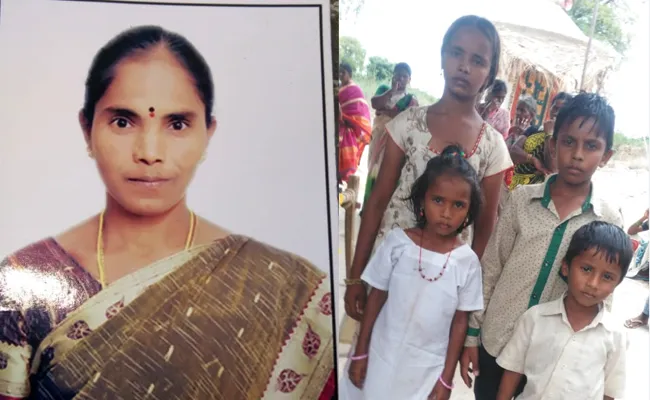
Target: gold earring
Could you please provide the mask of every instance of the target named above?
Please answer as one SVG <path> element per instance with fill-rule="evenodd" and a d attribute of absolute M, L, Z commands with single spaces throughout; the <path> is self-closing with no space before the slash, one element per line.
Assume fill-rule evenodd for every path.
<path fill-rule="evenodd" d="M 91 148 L 87 148 L 87 153 L 89 158 L 94 159 L 94 155 L 92 150 Z"/>
<path fill-rule="evenodd" d="M 207 156 L 206 157 L 206 152 L 204 152 L 201 157 L 199 161 L 199 163 L 203 163 L 205 160 Z"/>

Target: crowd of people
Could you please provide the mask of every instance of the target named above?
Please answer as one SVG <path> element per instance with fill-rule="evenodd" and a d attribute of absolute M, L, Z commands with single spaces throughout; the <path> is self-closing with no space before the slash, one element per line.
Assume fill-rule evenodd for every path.
<path fill-rule="evenodd" d="M 626 339 L 624 327 L 614 323 L 610 313 L 614 289 L 639 265 L 642 272 L 644 242 L 634 242 L 624 230 L 620 207 L 607 201 L 591 179 L 598 168 L 606 165 L 613 153 L 615 113 L 605 98 L 593 93 L 558 93 L 552 101 L 548 120 L 536 126 L 537 104 L 532 97 L 520 96 L 513 121 L 502 107 L 508 86 L 497 78 L 501 47 L 498 33 L 491 22 L 478 16 L 464 16 L 455 21 L 444 35 L 441 53 L 445 85 L 441 99 L 434 104 L 421 107 L 407 89 L 411 71 L 405 63 L 397 64 L 391 86 L 379 87 L 369 106 L 355 88 L 365 119 L 363 124 L 340 124 L 342 143 L 358 142 L 355 164 L 345 171 L 356 171 L 363 147 L 370 143 L 368 184 L 352 266 L 348 272 L 344 301 L 346 316 L 357 322 L 345 371 L 339 382 L 340 399 L 450 399 L 458 364 L 463 382 L 474 390 L 476 400 L 616 399 L 624 396 L 626 369 Z M 342 91 L 355 87 L 350 66 L 342 65 Z M 645 312 L 625 323 L 629 328 L 648 324 L 647 302 Z M 356 113 L 340 98 L 343 121 L 354 121 Z M 368 123 L 371 106 L 377 114 L 371 130 Z"/>

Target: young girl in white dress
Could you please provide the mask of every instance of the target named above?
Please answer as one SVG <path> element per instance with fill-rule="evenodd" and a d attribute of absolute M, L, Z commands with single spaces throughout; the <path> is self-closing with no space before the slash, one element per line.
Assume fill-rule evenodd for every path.
<path fill-rule="evenodd" d="M 348 373 L 339 386 L 341 400 L 365 399 L 370 400 L 447 400 L 450 396 L 455 369 L 462 351 L 468 324 L 468 312 L 483 309 L 481 273 L 479 259 L 469 246 L 459 239 L 459 234 L 475 220 L 481 204 L 480 184 L 476 173 L 458 146 L 448 146 L 439 157 L 429 160 L 425 172 L 415 182 L 408 200 L 416 216 L 417 226 L 406 230 L 395 228 L 389 232 L 367 265 L 361 278 L 372 287 L 364 311 L 358 339 L 347 366 Z"/>

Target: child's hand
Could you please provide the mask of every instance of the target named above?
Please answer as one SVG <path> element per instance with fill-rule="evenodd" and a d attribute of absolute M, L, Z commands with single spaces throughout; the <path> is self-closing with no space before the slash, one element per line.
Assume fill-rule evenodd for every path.
<path fill-rule="evenodd" d="M 433 389 L 429 395 L 427 400 L 447 400 L 450 398 L 451 390 L 448 389 L 438 380 L 435 385 Z"/>
<path fill-rule="evenodd" d="M 479 364 L 478 347 L 468 347 L 466 346 L 463 351 L 460 362 L 461 368 L 460 375 L 467 387 L 470 388 L 472 387 L 472 379 L 470 376 L 470 372 L 475 376 L 479 376 Z"/>
<path fill-rule="evenodd" d="M 352 382 L 357 388 L 362 389 L 363 385 L 366 376 L 368 361 L 367 357 L 364 359 L 351 361 L 349 369 L 349 377 Z"/>

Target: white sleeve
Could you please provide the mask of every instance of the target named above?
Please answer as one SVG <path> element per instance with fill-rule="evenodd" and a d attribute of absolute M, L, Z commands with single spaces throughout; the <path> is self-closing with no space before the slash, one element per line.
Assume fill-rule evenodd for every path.
<path fill-rule="evenodd" d="M 499 355 L 496 362 L 503 369 L 517 373 L 523 374 L 524 372 L 526 358 L 534 326 L 536 311 L 534 307 L 525 312 L 518 321 L 513 335 Z"/>
<path fill-rule="evenodd" d="M 468 266 L 469 270 L 464 284 L 459 289 L 459 300 L 457 308 L 460 311 L 476 311 L 484 309 L 483 288 L 481 266 L 477 256 L 473 256 Z"/>
<path fill-rule="evenodd" d="M 626 353 L 628 345 L 627 337 L 625 332 L 617 332 L 615 337 L 616 339 L 613 348 L 608 355 L 605 367 L 605 395 L 617 399 L 621 399 L 625 397 L 626 369 Z"/>
<path fill-rule="evenodd" d="M 384 238 L 375 251 L 360 278 L 373 287 L 380 290 L 387 291 L 394 266 L 397 260 L 393 253 L 395 248 L 400 244 L 399 234 L 395 228 L 389 232 Z"/>
<path fill-rule="evenodd" d="M 413 109 L 411 108 L 404 111 L 399 114 L 385 125 L 385 129 L 393 140 L 398 146 L 401 150 L 405 152 L 408 147 L 408 141 L 409 133 L 407 128 L 407 124 L 409 120 L 410 115 L 412 115 Z"/>

